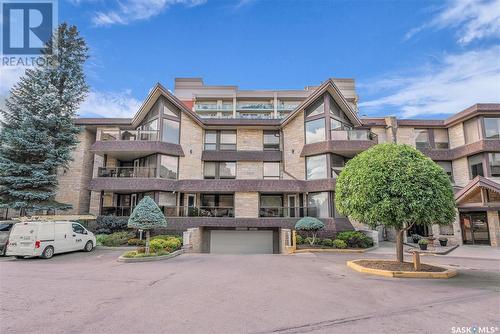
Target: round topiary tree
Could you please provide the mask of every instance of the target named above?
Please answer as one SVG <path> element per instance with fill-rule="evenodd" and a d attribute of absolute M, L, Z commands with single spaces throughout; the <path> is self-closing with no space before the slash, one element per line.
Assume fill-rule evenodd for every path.
<path fill-rule="evenodd" d="M 310 242 L 310 246 L 314 245 L 314 244 L 316 237 L 317 232 L 325 227 L 324 223 L 318 219 L 313 217 L 304 217 L 297 221 L 295 225 L 295 229 L 298 230 L 309 232 L 312 234 L 312 238 Z"/>
<path fill-rule="evenodd" d="M 134 209 L 128 221 L 128 227 L 133 228 L 141 229 L 146 231 L 146 240 L 145 253 L 149 254 L 150 235 L 149 230 L 155 228 L 166 227 L 167 223 L 164 214 L 151 197 L 147 196 L 142 199 Z"/>
<path fill-rule="evenodd" d="M 403 262 L 403 240 L 405 231 L 415 225 L 449 224 L 454 221 L 456 213 L 452 187 L 448 176 L 440 166 L 411 146 L 394 144 L 379 144 L 359 154 L 347 163 L 337 179 L 335 193 L 335 201 L 338 211 L 361 223 L 366 224 L 373 228 L 380 225 L 396 229 L 396 245 L 397 261 Z"/>

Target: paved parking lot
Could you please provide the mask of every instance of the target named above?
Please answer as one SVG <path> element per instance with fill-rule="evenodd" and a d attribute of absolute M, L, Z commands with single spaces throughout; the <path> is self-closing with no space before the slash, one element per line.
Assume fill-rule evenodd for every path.
<path fill-rule="evenodd" d="M 460 270 L 459 276 L 449 280 L 392 279 L 355 273 L 344 265 L 346 260 L 374 255 L 303 254 L 291 256 L 277 255 L 220 255 L 188 254 L 163 262 L 125 264 L 116 262 L 117 251 L 97 250 L 91 253 L 77 253 L 58 255 L 50 260 L 31 259 L 23 260 L 0 259 L 0 333 L 7 333 L 269 333 L 451 333 L 453 326 L 500 326 L 498 314 L 500 307 L 500 262 L 491 260 L 474 260 L 440 257 L 425 257 L 426 262 L 451 265 Z M 376 255 L 379 259 L 388 255 Z"/>

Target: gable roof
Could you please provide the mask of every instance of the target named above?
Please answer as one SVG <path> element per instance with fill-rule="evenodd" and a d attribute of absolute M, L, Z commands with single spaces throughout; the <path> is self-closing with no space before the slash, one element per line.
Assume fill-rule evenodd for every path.
<path fill-rule="evenodd" d="M 481 188 L 485 188 L 495 192 L 500 193 L 500 184 L 497 183 L 491 180 L 481 176 L 477 176 L 462 189 L 458 191 L 455 195 L 455 201 L 458 203 L 465 199 L 471 194 L 475 191 Z"/>
<path fill-rule="evenodd" d="M 304 110 L 313 103 L 317 101 L 317 99 L 327 92 L 332 96 L 335 101 L 353 124 L 356 126 L 361 126 L 362 123 L 355 110 L 350 106 L 348 102 L 332 79 L 329 79 L 324 82 L 312 93 L 293 111 L 282 121 L 282 125 L 286 125 L 289 121 L 296 117 L 298 113 Z"/>

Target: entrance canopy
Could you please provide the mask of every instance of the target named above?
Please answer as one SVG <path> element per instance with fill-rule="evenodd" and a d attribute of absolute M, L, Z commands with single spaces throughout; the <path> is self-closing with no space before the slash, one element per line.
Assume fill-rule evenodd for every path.
<path fill-rule="evenodd" d="M 477 176 L 466 186 L 455 194 L 455 199 L 458 209 L 481 210 L 500 210 L 500 184 L 481 176 Z"/>

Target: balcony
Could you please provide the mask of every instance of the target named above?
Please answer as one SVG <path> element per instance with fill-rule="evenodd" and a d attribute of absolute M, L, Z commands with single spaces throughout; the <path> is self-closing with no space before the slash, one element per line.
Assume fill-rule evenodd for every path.
<path fill-rule="evenodd" d="M 360 129 L 362 130 L 331 130 L 331 140 L 334 141 L 342 140 L 355 141 L 374 141 L 379 142 L 376 134 L 368 130 Z"/>
<path fill-rule="evenodd" d="M 219 105 L 215 104 L 203 103 L 197 103 L 199 104 L 195 104 L 195 111 L 206 112 L 212 112 L 219 111 L 228 112 L 232 112 L 233 110 L 233 105 L 231 104 L 225 104 Z"/>
<path fill-rule="evenodd" d="M 341 155 L 345 157 L 352 157 L 358 153 L 368 149 L 378 143 L 378 139 L 377 135 L 370 131 L 365 129 L 356 129 L 352 130 L 330 130 L 330 140 L 327 140 L 304 145 L 300 156 L 309 156 L 327 153 L 333 153 Z"/>
<path fill-rule="evenodd" d="M 177 206 L 161 206 L 160 208 L 166 217 L 192 217 L 211 218 L 234 217 L 234 207 L 221 207 L 223 206 L 213 207 L 203 206 L 199 207 Z M 127 206 L 103 206 L 101 209 L 101 215 L 116 216 L 129 216 L 133 210 L 133 207 Z"/>
<path fill-rule="evenodd" d="M 98 169 L 98 177 L 107 177 L 128 178 L 152 178 L 156 177 L 156 168 L 148 167 L 102 167 Z"/>
<path fill-rule="evenodd" d="M 248 111 L 273 111 L 274 107 L 272 103 L 241 103 L 237 105 L 237 110 Z"/>
<path fill-rule="evenodd" d="M 101 209 L 101 215 L 108 216 L 130 216 L 132 210 L 130 206 L 103 206 Z"/>
<path fill-rule="evenodd" d="M 272 119 L 274 118 L 274 114 L 272 113 L 254 114 L 249 114 L 238 112 L 237 114 L 237 118 L 242 119 L 255 119 L 259 120 L 264 119 Z"/>
<path fill-rule="evenodd" d="M 100 141 L 159 141 L 159 130 L 120 130 L 100 130 Z"/>
<path fill-rule="evenodd" d="M 299 218 L 308 216 L 309 217 L 317 217 L 317 207 L 260 207 L 259 212 L 259 217 L 264 218 Z"/>
<path fill-rule="evenodd" d="M 281 111 L 291 111 L 295 109 L 299 106 L 299 103 L 295 103 L 297 104 L 282 104 L 278 105 L 278 110 Z"/>

